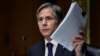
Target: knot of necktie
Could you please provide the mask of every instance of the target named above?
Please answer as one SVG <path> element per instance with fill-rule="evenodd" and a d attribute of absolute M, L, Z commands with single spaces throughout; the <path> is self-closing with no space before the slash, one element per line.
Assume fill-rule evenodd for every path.
<path fill-rule="evenodd" d="M 53 46 L 53 44 L 51 43 L 47 43 L 47 47 L 50 48 L 54 47 Z"/>

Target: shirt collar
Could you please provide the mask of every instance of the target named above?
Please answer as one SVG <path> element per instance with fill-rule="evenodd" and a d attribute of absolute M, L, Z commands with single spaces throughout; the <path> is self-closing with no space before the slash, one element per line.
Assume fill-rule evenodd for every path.
<path fill-rule="evenodd" d="M 54 40 L 49 41 L 45 39 L 45 47 L 48 42 L 49 42 L 53 44 L 55 46 L 59 45 L 57 44 L 59 43 Z"/>

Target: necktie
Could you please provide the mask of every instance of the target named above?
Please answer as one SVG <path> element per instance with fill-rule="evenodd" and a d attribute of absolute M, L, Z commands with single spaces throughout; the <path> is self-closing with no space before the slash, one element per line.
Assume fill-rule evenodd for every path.
<path fill-rule="evenodd" d="M 48 51 L 48 56 L 53 56 L 53 54 L 52 50 L 53 44 L 51 43 L 47 43 Z"/>

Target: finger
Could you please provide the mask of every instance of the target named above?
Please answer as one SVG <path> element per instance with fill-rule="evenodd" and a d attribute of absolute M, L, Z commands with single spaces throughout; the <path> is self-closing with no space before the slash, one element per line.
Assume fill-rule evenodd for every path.
<path fill-rule="evenodd" d="M 71 39 L 74 40 L 84 40 L 84 37 L 80 35 L 76 35 Z"/>
<path fill-rule="evenodd" d="M 79 32 L 79 36 L 80 35 L 84 36 L 85 35 L 85 31 L 84 30 L 80 30 Z"/>
<path fill-rule="evenodd" d="M 84 43 L 84 41 L 83 41 L 79 41 L 81 42 L 76 42 L 72 44 L 79 45 Z"/>
<path fill-rule="evenodd" d="M 84 42 L 85 41 L 83 41 L 79 42 L 73 43 L 73 47 L 75 48 L 78 47 L 82 47 Z"/>
<path fill-rule="evenodd" d="M 75 43 L 85 41 L 83 40 L 75 40 L 71 43 Z"/>

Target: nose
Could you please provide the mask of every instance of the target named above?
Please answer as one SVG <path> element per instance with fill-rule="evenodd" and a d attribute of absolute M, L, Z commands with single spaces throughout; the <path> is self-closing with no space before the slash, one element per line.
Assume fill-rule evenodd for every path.
<path fill-rule="evenodd" d="M 42 24 L 43 26 L 47 26 L 47 22 L 46 19 L 43 19 Z"/>

